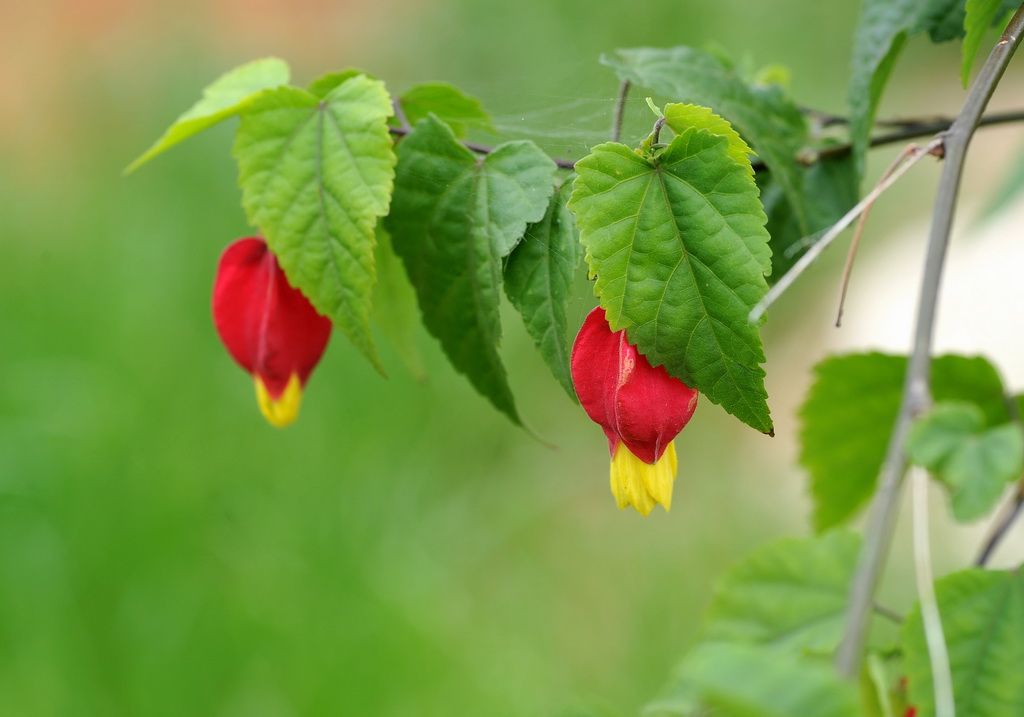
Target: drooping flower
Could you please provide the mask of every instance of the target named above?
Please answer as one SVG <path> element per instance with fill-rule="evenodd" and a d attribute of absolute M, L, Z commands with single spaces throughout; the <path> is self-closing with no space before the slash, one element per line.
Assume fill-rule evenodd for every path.
<path fill-rule="evenodd" d="M 317 312 L 301 292 L 290 285 L 276 258 L 262 238 L 250 237 L 237 240 L 226 249 L 220 259 L 214 284 L 212 304 L 214 321 L 219 336 L 234 360 L 253 376 L 259 408 L 273 426 L 285 427 L 297 418 L 304 388 L 312 371 L 321 358 L 329 339 L 332 326 L 331 321 Z"/>
<path fill-rule="evenodd" d="M 571 357 L 571 370 L 577 395 L 588 416 L 602 427 L 608 439 L 611 456 L 611 488 L 620 509 L 631 505 L 646 517 L 658 502 L 670 510 L 673 484 L 677 469 L 677 458 L 673 440 L 689 421 L 696 407 L 698 392 L 667 373 L 663 366 L 652 367 L 646 358 L 628 343 L 625 330 L 612 332 L 602 308 L 596 307 L 586 318 L 575 340 Z"/>

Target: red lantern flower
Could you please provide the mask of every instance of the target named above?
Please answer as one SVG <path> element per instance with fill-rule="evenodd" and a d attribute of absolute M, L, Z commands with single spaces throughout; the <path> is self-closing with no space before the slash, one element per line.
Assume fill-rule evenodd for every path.
<path fill-rule="evenodd" d="M 326 348 L 332 326 L 329 319 L 319 314 L 301 292 L 290 285 L 276 258 L 262 238 L 242 238 L 231 244 L 221 256 L 214 285 L 212 306 L 215 326 L 222 341 L 235 361 L 254 377 L 258 403 L 263 414 L 273 426 L 283 427 L 293 422 L 297 417 L 305 384 Z"/>
<path fill-rule="evenodd" d="M 574 343 L 571 359 L 571 369 L 577 396 L 590 418 L 601 426 L 608 438 L 611 455 L 611 487 L 620 508 L 631 505 L 645 517 L 658 502 L 670 510 L 673 481 L 678 467 L 673 439 L 689 421 L 696 407 L 698 392 L 668 374 L 663 366 L 652 367 L 645 357 L 627 342 L 626 331 L 611 332 L 603 309 L 596 307 L 586 318 Z"/>

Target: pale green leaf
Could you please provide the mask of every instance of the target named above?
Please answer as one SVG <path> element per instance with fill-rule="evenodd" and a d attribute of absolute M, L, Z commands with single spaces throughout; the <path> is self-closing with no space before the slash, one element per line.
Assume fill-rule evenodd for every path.
<path fill-rule="evenodd" d="M 202 98 L 178 118 L 152 146 L 125 169 L 125 173 L 131 172 L 149 160 L 173 146 L 218 123 L 241 112 L 260 91 L 285 85 L 290 81 L 290 71 L 288 65 L 282 60 L 275 58 L 265 58 L 245 64 L 226 73 L 204 89 Z"/>
<path fill-rule="evenodd" d="M 725 137 L 728 141 L 728 153 L 736 162 L 749 168 L 750 173 L 753 174 L 753 169 L 750 165 L 750 157 L 754 152 L 730 124 L 724 119 L 716 114 L 709 108 L 697 105 L 675 103 L 671 103 L 664 106 L 663 114 L 665 125 L 678 135 L 689 128 L 705 129 L 716 135 Z"/>
<path fill-rule="evenodd" d="M 414 125 L 421 119 L 433 114 L 449 125 L 457 137 L 464 137 L 470 127 L 494 132 L 490 115 L 483 108 L 479 101 L 465 94 L 453 86 L 442 83 L 430 83 L 416 86 L 405 92 L 398 100 L 410 124 Z"/>
<path fill-rule="evenodd" d="M 950 662 L 957 717 L 1009 717 L 1024 714 L 1024 680 L 1020 674 L 1024 662 L 1024 580 L 1019 571 L 998 571 L 971 569 L 949 575 L 937 581 L 935 587 Z M 917 707 L 919 717 L 931 717 L 935 714 L 934 693 L 930 663 L 919 606 L 906 619 L 904 630 L 905 667 L 911 703 Z"/>
<path fill-rule="evenodd" d="M 552 197 L 542 221 L 528 226 L 522 240 L 508 257 L 504 272 L 506 294 L 522 316 L 528 332 L 534 340 L 538 350 L 549 369 L 570 396 L 575 400 L 575 392 L 570 371 L 570 352 L 568 309 L 574 278 L 582 253 L 573 216 L 565 207 L 571 191 L 571 182 L 567 182 Z"/>
<path fill-rule="evenodd" d="M 359 75 L 365 75 L 374 79 L 372 76 L 357 69 L 347 69 L 342 71 L 328 73 L 317 78 L 308 85 L 307 91 L 311 94 L 321 98 L 324 97 L 337 87 L 349 79 Z"/>
<path fill-rule="evenodd" d="M 709 707 L 718 708 L 713 714 L 731 717 L 859 717 L 854 685 L 841 679 L 827 662 L 764 646 L 727 643 L 707 643 L 698 646 L 681 664 L 678 678 L 681 688 L 696 690 Z"/>
<path fill-rule="evenodd" d="M 750 310 L 768 290 L 764 275 L 771 267 L 764 216 L 749 169 L 731 158 L 727 138 L 690 127 L 674 138 L 661 155 L 651 160 L 618 143 L 601 144 L 575 165 L 578 173 L 569 207 L 575 212 L 598 296 L 613 330 L 627 329 L 629 338 L 654 366 L 663 365 L 670 372 L 749 425 L 765 433 L 773 432 L 761 364 L 764 358 L 757 327 L 747 321 Z"/>
<path fill-rule="evenodd" d="M 396 253 L 402 258 L 416 291 L 426 327 L 441 343 L 453 366 L 467 376 L 477 390 L 513 421 L 520 422 L 497 349 L 501 334 L 499 311 L 502 280 L 502 261 L 522 238 L 528 223 L 543 219 L 553 187 L 555 164 L 531 142 L 519 141 L 502 144 L 484 158 L 475 155 L 458 142 L 449 127 L 434 117 L 426 118 L 400 142 L 394 202 L 386 222 Z"/>
<path fill-rule="evenodd" d="M 874 493 L 877 478 L 899 408 L 906 368 L 905 357 L 871 353 L 831 357 L 816 365 L 814 383 L 801 409 L 800 462 L 809 471 L 814 505 L 813 521 L 817 530 L 824 530 L 847 520 L 859 511 Z M 995 369 L 985 359 L 945 356 L 934 360 L 932 368 L 932 391 L 937 400 L 965 400 L 978 404 L 985 416 L 986 426 L 996 426 L 1009 420 L 1001 381 Z"/>
<path fill-rule="evenodd" d="M 259 228 L 291 282 L 302 290 L 319 311 L 328 317 L 380 371 L 370 327 L 372 296 L 376 276 L 374 261 L 376 219 L 387 213 L 393 184 L 395 156 L 387 125 L 392 103 L 381 82 L 359 75 L 348 78 L 321 99 L 302 89 L 287 87 L 263 92 L 243 113 L 233 150 L 239 165 L 244 207 L 252 224 Z"/>
<path fill-rule="evenodd" d="M 1024 434 L 1015 422 L 984 429 L 984 414 L 972 403 L 948 401 L 936 404 L 929 413 L 917 420 L 909 433 L 906 448 L 911 461 L 926 468 L 949 489 L 953 516 L 960 521 L 969 521 L 982 517 L 992 509 L 1009 482 L 1018 477 L 1024 467 Z"/>
<path fill-rule="evenodd" d="M 757 643 L 803 652 L 831 653 L 838 645 L 844 626 L 849 583 L 857 561 L 861 541 L 856 534 L 845 532 L 830 532 L 818 537 L 782 539 L 758 549 L 728 570 L 720 580 L 706 619 L 704 641 Z"/>
<path fill-rule="evenodd" d="M 769 168 L 793 208 L 797 222 L 804 234 L 809 233 L 808 217 L 804 206 L 801 168 L 797 159 L 807 140 L 807 125 L 798 108 L 778 85 L 749 84 L 734 69 L 713 54 L 686 47 L 676 47 L 667 49 L 647 48 L 622 49 L 601 58 L 603 63 L 612 67 L 620 78 L 648 88 L 675 101 L 709 107 L 727 120 L 743 137 Z"/>

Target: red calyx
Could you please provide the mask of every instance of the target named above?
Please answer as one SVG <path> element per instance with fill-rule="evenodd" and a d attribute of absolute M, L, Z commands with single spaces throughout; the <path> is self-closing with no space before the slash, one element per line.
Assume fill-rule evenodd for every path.
<path fill-rule="evenodd" d="M 289 284 L 275 257 L 262 238 L 250 237 L 237 240 L 228 247 L 221 256 L 214 285 L 212 307 L 216 329 L 225 346 L 239 365 L 262 381 L 270 397 L 275 400 L 281 396 L 294 374 L 303 387 L 323 354 L 329 339 L 332 326 L 331 321 L 317 312 L 303 294 Z"/>
<path fill-rule="evenodd" d="M 577 396 L 590 418 L 600 425 L 607 435 L 612 456 L 620 440 L 638 458 L 649 464 L 654 464 L 674 438 L 689 421 L 696 407 L 698 392 L 667 373 L 663 366 L 652 367 L 646 358 L 628 343 L 625 330 L 614 332 L 610 329 L 603 309 L 597 306 L 586 318 L 574 343 L 571 359 L 571 369 Z"/>

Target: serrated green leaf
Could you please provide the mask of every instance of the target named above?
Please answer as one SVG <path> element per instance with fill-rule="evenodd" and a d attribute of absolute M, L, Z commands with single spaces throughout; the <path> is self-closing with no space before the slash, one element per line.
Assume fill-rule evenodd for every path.
<path fill-rule="evenodd" d="M 800 715 L 819 717 L 854 717 L 859 714 L 854 686 L 841 679 L 827 663 L 775 648 L 727 643 L 707 643 L 698 646 L 683 662 L 679 671 L 679 683 L 695 688 L 709 706 L 723 711 L 714 713 L 736 717 L 794 717 Z"/>
<path fill-rule="evenodd" d="M 177 144 L 218 123 L 241 112 L 260 91 L 288 84 L 290 77 L 290 69 L 284 61 L 276 58 L 263 58 L 238 67 L 223 75 L 204 89 L 202 98 L 176 120 L 152 146 L 125 169 L 125 173 L 130 173 L 149 160 Z"/>
<path fill-rule="evenodd" d="M 802 172 L 797 158 L 807 139 L 807 125 L 798 108 L 777 85 L 749 85 L 735 70 L 713 54 L 686 47 L 677 47 L 668 49 L 645 48 L 623 49 L 601 57 L 601 62 L 613 68 L 619 78 L 650 89 L 674 100 L 712 108 L 736 128 L 770 169 L 793 208 L 798 224 L 804 234 L 809 233 L 808 217 L 802 199 Z"/>
<path fill-rule="evenodd" d="M 758 643 L 799 652 L 831 653 L 838 645 L 844 626 L 849 583 L 857 562 L 861 541 L 855 533 L 831 532 L 817 537 L 782 539 L 758 549 L 728 570 L 720 580 L 706 618 L 703 637 L 705 641 Z"/>
<path fill-rule="evenodd" d="M 399 98 L 399 102 L 410 124 L 414 125 L 432 113 L 449 125 L 457 137 L 465 137 L 469 126 L 493 132 L 494 129 L 490 115 L 485 111 L 478 100 L 467 95 L 451 85 L 440 83 L 430 83 L 416 86 L 407 91 Z"/>
<path fill-rule="evenodd" d="M 574 276 L 582 254 L 574 218 L 565 206 L 571 192 L 571 182 L 567 181 L 552 197 L 545 215 L 541 221 L 528 226 L 522 240 L 508 257 L 504 270 L 505 290 L 511 302 L 523 317 L 525 325 L 545 363 L 572 399 L 576 400 L 570 369 L 570 350 L 568 320 L 568 306 L 572 291 Z"/>
<path fill-rule="evenodd" d="M 1021 668 L 1024 663 L 1024 580 L 1019 571 L 998 571 L 971 569 L 949 575 L 936 582 L 935 589 L 949 656 L 957 717 L 1005 717 L 1024 714 L 1024 681 L 1021 677 Z M 930 663 L 919 606 L 907 618 L 904 629 L 904 647 L 910 702 L 916 706 L 920 717 L 930 717 L 935 714 L 934 693 Z"/>
<path fill-rule="evenodd" d="M 728 142 L 728 153 L 736 162 L 749 168 L 750 173 L 753 174 L 753 169 L 750 165 L 750 157 L 754 152 L 730 124 L 725 119 L 715 114 L 710 108 L 689 104 L 671 103 L 664 107 L 663 114 L 665 125 L 678 135 L 689 128 L 705 129 L 716 135 L 725 137 Z"/>
<path fill-rule="evenodd" d="M 815 381 L 801 409 L 800 462 L 810 474 L 814 526 L 820 531 L 844 522 L 856 514 L 871 497 L 899 408 L 906 368 L 906 358 L 870 352 L 827 358 L 815 368 Z M 966 400 L 977 404 L 985 415 L 987 427 L 1009 421 L 1001 380 L 992 365 L 980 357 L 943 356 L 932 362 L 932 390 L 936 400 Z"/>
<path fill-rule="evenodd" d="M 706 130 L 690 128 L 677 135 L 656 159 L 646 158 L 617 143 L 601 144 L 575 165 L 578 173 L 569 207 L 575 212 L 591 274 L 597 277 L 595 289 L 613 330 L 627 329 L 629 338 L 654 366 L 665 365 L 667 371 L 756 429 L 769 434 L 773 431 L 764 386 L 763 353 L 757 328 L 746 320 L 750 310 L 768 289 L 763 275 L 771 269 L 764 214 L 750 173 L 729 155 L 729 141 Z"/>
<path fill-rule="evenodd" d="M 320 312 L 326 315 L 378 369 L 382 371 L 370 329 L 372 294 L 376 277 L 374 261 L 375 224 L 388 210 L 394 174 L 395 157 L 386 122 L 392 108 L 389 95 L 380 81 L 354 75 L 321 98 L 299 88 L 286 87 L 262 92 L 243 113 L 233 150 L 239 165 L 244 207 L 251 223 L 260 229 L 292 284 L 300 288 Z"/>
<path fill-rule="evenodd" d="M 419 321 L 415 293 L 401 264 L 392 247 L 390 236 L 379 224 L 377 230 L 376 262 L 377 282 L 374 288 L 373 309 L 377 324 L 413 377 L 420 382 L 426 380 L 426 371 L 416 338 Z"/>
<path fill-rule="evenodd" d="M 1002 8 L 1003 0 L 967 0 L 965 8 L 963 27 L 965 35 L 962 47 L 961 79 L 965 88 L 968 83 L 973 63 L 985 35 Z"/>
<path fill-rule="evenodd" d="M 906 448 L 911 461 L 926 468 L 949 489 L 953 516 L 960 521 L 969 521 L 982 517 L 991 510 L 1005 489 L 1008 482 L 1018 477 L 1024 467 L 1024 436 L 1016 423 L 1008 423 L 985 429 L 983 412 L 974 404 L 948 401 L 936 404 L 929 413 L 917 420 L 909 433 Z"/>
<path fill-rule="evenodd" d="M 891 685 L 884 662 L 876 652 L 869 652 L 866 656 L 861 672 L 860 681 L 861 704 L 864 717 L 895 717 L 890 691 Z"/>
<path fill-rule="evenodd" d="M 543 219 L 553 187 L 555 164 L 531 142 L 517 141 L 501 145 L 485 158 L 479 158 L 458 142 L 449 127 L 433 116 L 426 118 L 400 142 L 394 201 L 386 222 L 395 249 L 405 265 L 417 293 L 426 328 L 439 339 L 453 366 L 468 377 L 476 389 L 514 422 L 520 422 L 497 349 L 501 334 L 499 307 L 502 278 L 502 260 L 513 250 L 529 223 Z"/>

